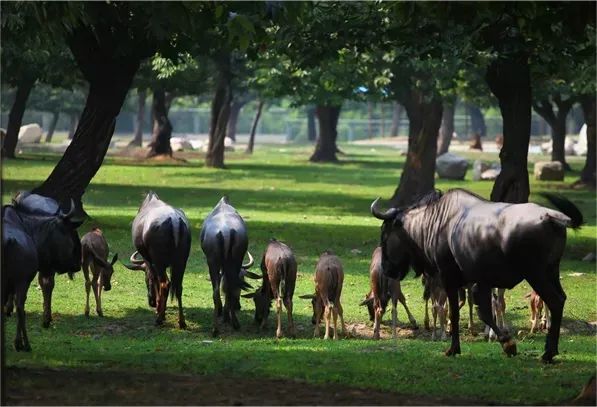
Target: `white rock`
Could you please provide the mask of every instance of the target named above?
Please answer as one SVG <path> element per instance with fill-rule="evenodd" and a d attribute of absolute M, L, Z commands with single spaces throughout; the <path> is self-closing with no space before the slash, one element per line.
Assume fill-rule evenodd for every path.
<path fill-rule="evenodd" d="M 191 142 L 184 138 L 178 137 L 172 137 L 170 141 L 170 146 L 171 144 L 172 151 L 176 151 L 193 150 L 194 148 Z"/>
<path fill-rule="evenodd" d="M 19 131 L 18 138 L 19 143 L 40 143 L 42 134 L 42 129 L 39 124 L 33 123 L 35 124 L 30 124 L 22 126 Z"/>
<path fill-rule="evenodd" d="M 551 154 L 552 150 L 552 141 L 548 141 L 541 144 L 541 150 L 543 153 L 544 154 Z"/>
<path fill-rule="evenodd" d="M 572 137 L 568 136 L 566 136 L 565 141 L 565 155 L 572 155 L 572 156 L 576 155 L 575 147 L 576 143 L 576 142 Z"/>
<path fill-rule="evenodd" d="M 193 149 L 199 150 L 202 149 L 202 148 L 204 144 L 202 140 L 196 139 L 190 139 L 187 141 L 189 141 Z"/>
<path fill-rule="evenodd" d="M 456 179 L 461 180 L 465 178 L 466 172 L 468 168 L 468 161 L 465 159 L 453 153 L 448 152 L 438 157 L 436 161 L 436 172 L 440 178 L 449 179 Z"/>
<path fill-rule="evenodd" d="M 491 168 L 490 167 L 490 166 L 480 160 L 475 160 L 473 164 L 473 174 L 472 178 L 475 182 L 481 179 L 481 174 Z"/>
<path fill-rule="evenodd" d="M 231 147 L 233 146 L 235 142 L 229 137 L 225 137 L 224 142 L 224 146 L 227 147 Z"/>
<path fill-rule="evenodd" d="M 583 156 L 587 154 L 587 135 L 586 131 L 587 127 L 585 123 L 581 129 L 579 133 L 578 143 L 576 143 L 574 147 L 575 153 L 576 155 Z"/>
<path fill-rule="evenodd" d="M 490 168 L 482 173 L 481 176 L 481 180 L 494 180 L 497 178 L 501 171 L 499 168 Z"/>
<path fill-rule="evenodd" d="M 545 161 L 535 162 L 534 171 L 534 175 L 536 180 L 560 181 L 564 179 L 564 172 L 563 167 L 561 163 L 557 161 L 545 162 Z"/>

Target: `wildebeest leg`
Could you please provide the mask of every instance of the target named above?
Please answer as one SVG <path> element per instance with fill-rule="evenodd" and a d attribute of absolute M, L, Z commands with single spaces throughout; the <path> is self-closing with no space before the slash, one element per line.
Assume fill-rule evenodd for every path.
<path fill-rule="evenodd" d="M 317 309 L 316 308 L 314 322 L 314 338 L 318 338 L 320 334 L 320 331 L 319 326 L 322 316 L 323 311 L 321 312 Z"/>
<path fill-rule="evenodd" d="M 94 276 L 94 280 L 96 284 L 95 288 L 94 286 L 94 290 L 96 293 L 96 312 L 99 317 L 103 317 L 103 315 L 101 303 L 101 296 L 103 287 L 103 283 L 101 274 L 99 272 L 97 276 L 98 277 Z"/>
<path fill-rule="evenodd" d="M 373 339 L 379 339 L 380 337 L 380 326 L 382 318 L 382 308 L 379 300 L 378 299 L 374 299 L 373 305 L 374 313 L 374 328 Z"/>
<path fill-rule="evenodd" d="M 14 295 L 15 294 L 11 293 L 7 295 L 5 303 L 5 313 L 8 318 L 11 314 L 12 314 L 14 305 Z"/>
<path fill-rule="evenodd" d="M 294 338 L 296 335 L 296 333 L 293 320 L 293 305 L 292 298 L 284 298 L 284 304 L 287 311 L 289 329 L 288 327 L 289 332 L 289 336 Z"/>
<path fill-rule="evenodd" d="M 90 294 L 91 284 L 89 277 L 89 266 L 85 261 L 82 265 L 83 273 L 85 280 L 86 299 L 86 303 L 84 311 L 85 316 L 88 317 L 90 309 L 89 304 L 89 298 Z"/>
<path fill-rule="evenodd" d="M 16 351 L 31 351 L 26 330 L 26 319 L 24 307 L 25 305 L 27 288 L 18 287 L 15 294 L 15 298 L 17 317 L 17 325 L 16 336 L 14 345 Z"/>
<path fill-rule="evenodd" d="M 448 297 L 451 325 L 451 347 L 444 353 L 448 356 L 452 356 L 461 353 L 460 347 L 459 334 L 459 304 L 458 289 L 455 287 L 446 286 L 446 293 Z"/>
<path fill-rule="evenodd" d="M 413 329 L 418 329 L 417 323 L 416 320 L 410 311 L 406 303 L 406 300 L 404 294 L 400 291 L 397 295 L 397 299 L 403 306 L 404 307 L 408 317 L 410 323 Z M 396 309 L 396 304 L 394 301 L 394 305 Z"/>
<path fill-rule="evenodd" d="M 474 306 L 473 302 L 471 287 L 467 287 L 466 291 L 467 293 L 467 298 L 469 309 L 469 318 L 468 327 L 471 335 L 475 336 L 475 332 L 473 322 L 473 310 Z"/>
<path fill-rule="evenodd" d="M 338 339 L 337 319 L 338 315 L 338 311 L 336 307 L 332 305 L 331 310 L 333 319 L 334 329 L 334 334 L 333 339 L 336 340 Z"/>
<path fill-rule="evenodd" d="M 546 338 L 545 351 L 542 356 L 542 360 L 547 363 L 551 363 L 553 359 L 558 353 L 558 347 L 560 328 L 564 306 L 566 299 L 566 295 L 561 286 L 559 279 L 559 265 L 556 265 L 549 275 L 552 277 L 549 280 L 540 278 L 526 278 L 531 286 L 543 300 L 546 306 L 549 308 L 551 316 L 551 324 Z"/>
<path fill-rule="evenodd" d="M 54 279 L 55 275 L 53 272 L 46 276 L 39 273 L 38 280 L 40 285 L 42 289 L 44 304 L 43 305 L 43 314 L 42 325 L 44 328 L 48 328 L 52 320 L 51 309 L 51 303 L 52 293 L 55 283 Z"/>
<path fill-rule="evenodd" d="M 397 336 L 397 298 L 392 298 L 392 309 L 391 313 L 392 323 L 392 337 L 394 340 Z"/>
<path fill-rule="evenodd" d="M 424 327 L 428 332 L 430 329 L 429 313 L 428 309 L 429 299 L 425 300 L 425 312 L 424 323 Z"/>
<path fill-rule="evenodd" d="M 473 295 L 474 301 L 478 306 L 478 315 L 481 320 L 495 332 L 504 351 L 509 356 L 513 356 L 517 354 L 516 343 L 509 336 L 504 334 L 497 326 L 493 316 L 492 307 L 492 288 L 488 286 L 479 284 L 475 284 L 473 287 Z"/>
<path fill-rule="evenodd" d="M 283 335 L 281 325 L 282 325 L 281 321 L 282 305 L 282 300 L 280 296 L 278 295 L 275 300 L 276 304 L 277 322 L 276 337 L 280 339 Z M 265 320 L 266 319 L 261 323 L 263 324 Z"/>
<path fill-rule="evenodd" d="M 218 317 L 222 315 L 222 304 L 220 294 L 220 285 L 221 279 L 219 266 L 216 264 L 208 261 L 208 265 L 211 283 L 212 285 L 212 297 L 214 306 L 212 335 L 216 336 L 219 334 Z"/>
<path fill-rule="evenodd" d="M 325 330 L 324 340 L 325 339 L 329 339 L 330 335 L 330 326 L 332 310 L 331 305 L 327 304 L 324 309 Z"/>
<path fill-rule="evenodd" d="M 435 300 L 433 300 L 432 303 L 432 313 L 433 321 L 432 338 L 430 338 L 434 341 L 436 337 L 437 317 L 438 310 L 438 306 Z"/>

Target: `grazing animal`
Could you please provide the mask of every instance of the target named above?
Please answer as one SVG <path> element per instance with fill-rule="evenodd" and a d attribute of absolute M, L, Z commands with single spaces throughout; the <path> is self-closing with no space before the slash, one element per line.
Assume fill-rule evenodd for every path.
<path fill-rule="evenodd" d="M 253 259 L 249 252 L 249 263 L 243 265 L 242 262 L 248 248 L 248 240 L 247 229 L 244 221 L 234 207 L 230 205 L 226 195 L 218 203 L 204 221 L 200 234 L 201 247 L 207 260 L 212 288 L 212 296 L 214 304 L 213 325 L 213 335 L 217 336 L 219 332 L 218 322 L 217 318 L 222 315 L 222 304 L 220 294 L 220 286 L 224 292 L 225 300 L 223 314 L 224 322 L 231 322 L 234 329 L 239 329 L 240 325 L 236 316 L 236 311 L 240 309 L 240 290 L 252 287 L 243 280 L 245 275 L 253 278 L 253 273 L 247 274 L 248 270 L 254 263 Z"/>
<path fill-rule="evenodd" d="M 395 279 L 390 279 L 383 273 L 382 266 L 382 258 L 381 247 L 376 247 L 373 252 L 370 267 L 370 290 L 360 305 L 366 305 L 368 309 L 370 320 L 374 322 L 374 328 L 373 339 L 380 339 L 380 326 L 382 318 L 386 310 L 390 298 L 392 302 L 392 337 L 396 339 L 397 309 L 398 300 L 404 306 L 410 322 L 413 328 L 417 329 L 417 324 L 415 319 L 406 305 L 406 301 L 401 289 L 400 281 Z"/>
<path fill-rule="evenodd" d="M 95 298 L 97 315 L 101 317 L 103 316 L 101 305 L 101 296 L 102 290 L 111 291 L 111 277 L 114 271 L 113 266 L 116 262 L 118 258 L 118 254 L 114 255 L 111 262 L 107 261 L 109 252 L 108 245 L 102 231 L 98 228 L 94 228 L 81 238 L 81 245 L 82 257 L 81 262 L 85 279 L 86 299 L 85 312 L 85 316 L 89 316 L 89 298 L 90 290 L 93 286 L 93 291 Z M 92 274 L 90 279 L 89 273 L 90 269 Z"/>
<path fill-rule="evenodd" d="M 531 326 L 530 333 L 532 334 L 538 328 L 542 330 L 545 329 L 549 329 L 551 325 L 551 320 L 549 310 L 547 306 L 545 306 L 544 302 L 534 289 L 524 297 L 530 299 L 531 319 L 530 318 Z"/>
<path fill-rule="evenodd" d="M 17 314 L 17 326 L 14 346 L 17 351 L 30 351 L 31 349 L 26 330 L 25 305 L 28 289 L 35 275 L 39 270 L 40 282 L 51 281 L 53 287 L 54 273 L 74 273 L 80 269 L 81 247 L 76 228 L 80 226 L 84 219 L 77 216 L 73 201 L 69 212 L 63 213 L 55 200 L 26 192 L 18 195 L 11 204 L 2 207 L 2 290 L 3 306 L 9 314 L 14 302 Z M 44 299 L 44 326 L 48 326 L 51 318 L 51 290 L 47 290 L 49 284 L 42 284 Z M 41 203 L 52 204 L 49 208 L 39 204 Z"/>
<path fill-rule="evenodd" d="M 515 344 L 510 337 L 497 327 L 491 312 L 491 287 L 512 288 L 525 278 L 546 303 L 552 314 L 552 323 L 546 340 L 545 351 L 541 358 L 546 362 L 551 362 L 558 353 L 559 331 L 566 297 L 559 280 L 559 265 L 566 243 L 566 227 L 579 228 L 583 222 L 582 215 L 576 206 L 565 198 L 544 194 L 549 201 L 564 213 L 531 203 L 515 204 L 490 202 L 466 190 L 454 189 L 443 194 L 439 191 L 433 191 L 418 199 L 415 204 L 405 208 L 391 208 L 383 212 L 378 209 L 379 198 L 372 203 L 371 210 L 372 214 L 383 221 L 381 238 L 383 270 L 391 277 L 404 278 L 411 264 L 419 276 L 423 270 L 438 274 L 447 293 L 450 305 L 452 326 L 452 341 L 446 355 L 460 354 L 459 327 L 458 288 L 473 282 L 473 294 L 481 320 L 495 331 L 504 350 L 509 355 L 517 354 Z"/>
<path fill-rule="evenodd" d="M 241 295 L 246 298 L 253 298 L 255 305 L 255 320 L 263 329 L 269 315 L 272 299 L 275 299 L 277 319 L 277 324 L 276 337 L 280 339 L 283 335 L 281 321 L 282 305 L 283 301 L 288 317 L 288 329 L 291 337 L 295 337 L 295 329 L 292 316 L 293 304 L 292 299 L 295 287 L 297 272 L 297 262 L 291 249 L 285 244 L 274 239 L 269 242 L 261 261 L 262 279 L 262 283 L 261 287 L 252 293 Z"/>
<path fill-rule="evenodd" d="M 497 288 L 492 290 L 491 304 L 492 314 L 496 324 L 499 329 L 503 331 L 507 329 L 505 318 L 506 303 L 505 300 L 505 289 L 501 288 Z M 490 327 L 486 325 L 485 331 L 489 341 L 497 339 L 497 334 Z"/>
<path fill-rule="evenodd" d="M 324 251 L 321 255 L 317 264 L 314 278 L 315 286 L 315 294 L 299 296 L 300 298 L 311 299 L 313 308 L 313 313 L 312 322 L 315 326 L 314 333 L 314 337 L 319 337 L 319 326 L 322 316 L 325 320 L 325 334 L 324 339 L 330 339 L 330 326 L 333 318 L 334 331 L 333 338 L 335 341 L 338 337 L 337 326 L 337 317 L 340 317 L 342 328 L 342 335 L 346 334 L 345 324 L 343 318 L 343 311 L 340 300 L 344 276 L 342 265 L 339 258 L 330 251 Z"/>
<path fill-rule="evenodd" d="M 437 275 L 422 275 L 422 282 L 424 286 L 424 292 L 423 297 L 425 301 L 425 317 L 424 324 L 426 329 L 430 330 L 428 308 L 429 301 L 431 305 L 433 321 L 432 340 L 436 340 L 437 322 L 439 318 L 439 325 L 442 341 L 447 339 L 446 334 L 449 320 L 448 315 L 449 308 L 447 295 Z"/>
<path fill-rule="evenodd" d="M 189 223 L 183 211 L 167 204 L 159 198 L 157 194 L 151 191 L 146 196 L 140 207 L 132 225 L 132 241 L 136 250 L 130 257 L 131 265 L 124 264 L 128 268 L 134 270 L 144 270 L 149 305 L 156 308 L 157 317 L 155 324 L 160 325 L 164 322 L 168 293 L 170 292 L 171 299 L 177 297 L 178 307 L 178 324 L 180 329 L 185 329 L 186 325 L 182 303 L 182 282 L 191 246 L 191 236 Z M 170 283 L 166 270 L 169 266 L 171 271 L 171 281 Z"/>

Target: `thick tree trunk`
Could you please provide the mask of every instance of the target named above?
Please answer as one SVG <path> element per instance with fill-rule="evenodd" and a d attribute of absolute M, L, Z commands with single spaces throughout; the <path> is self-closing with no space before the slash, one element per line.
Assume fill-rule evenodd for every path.
<path fill-rule="evenodd" d="M 148 152 L 147 157 L 153 157 L 159 155 L 165 155 L 172 156 L 172 151 L 170 142 L 172 131 L 172 126 L 168 118 L 168 108 L 166 96 L 166 92 L 162 89 L 153 89 L 152 113 L 153 125 L 152 140 L 149 145 L 150 149 Z"/>
<path fill-rule="evenodd" d="M 498 99 L 503 121 L 503 146 L 500 152 L 501 171 L 495 182 L 491 194 L 491 200 L 495 202 L 523 203 L 528 201 L 529 192 L 529 180 L 527 166 L 527 159 L 530 136 L 531 116 L 531 87 L 528 60 L 526 56 L 511 57 L 495 60 L 487 69 L 486 80 L 492 92 Z"/>
<path fill-rule="evenodd" d="M 400 122 L 401 118 L 402 110 L 402 106 L 397 102 L 393 102 L 392 124 L 391 126 L 390 133 L 391 137 L 397 137 L 399 133 Z"/>
<path fill-rule="evenodd" d="M 408 151 L 407 158 L 399 183 L 390 201 L 392 206 L 399 207 L 411 204 L 415 198 L 432 190 L 434 186 L 435 167 L 437 147 L 437 138 L 442 118 L 442 102 L 438 100 L 429 100 L 419 90 L 411 90 L 406 100 L 402 101 L 406 111 L 409 121 Z"/>
<path fill-rule="evenodd" d="M 264 101 L 263 100 L 259 100 L 258 105 L 254 119 L 251 128 L 251 130 L 246 150 L 247 155 L 248 154 L 252 154 L 254 149 L 254 145 L 257 127 L 261 114 L 264 103 Z"/>
<path fill-rule="evenodd" d="M 317 134 L 315 120 L 315 107 L 311 106 L 310 105 L 307 109 L 307 121 L 308 119 L 307 128 L 307 132 L 308 141 L 315 142 L 317 138 Z"/>
<path fill-rule="evenodd" d="M 232 101 L 230 109 L 230 113 L 227 125 L 226 134 L 232 141 L 236 141 L 236 137 L 238 120 L 241 110 L 245 103 L 237 101 Z"/>
<path fill-rule="evenodd" d="M 50 143 L 52 139 L 59 117 L 60 112 L 52 112 L 52 119 L 46 135 L 45 141 L 46 143 Z"/>
<path fill-rule="evenodd" d="M 337 125 L 340 113 L 341 106 L 331 106 L 317 105 L 317 114 L 319 125 L 319 135 L 314 152 L 309 160 L 312 162 L 337 162 L 336 152 L 338 151 L 336 143 L 337 135 Z"/>
<path fill-rule="evenodd" d="M 211 112 L 211 122 L 210 126 L 208 151 L 205 160 L 207 167 L 224 168 L 224 156 L 226 129 L 228 123 L 232 98 L 231 80 L 232 78 L 229 63 L 229 56 L 225 56 L 218 61 L 219 76 L 215 94 L 212 101 Z"/>
<path fill-rule="evenodd" d="M 451 101 L 443 104 L 442 123 L 440 129 L 437 156 L 441 155 L 448 152 L 454 131 L 454 124 L 455 102 Z"/>
<path fill-rule="evenodd" d="M 137 146 L 141 147 L 143 140 L 143 128 L 145 120 L 145 113 L 147 93 L 147 89 L 138 89 L 137 115 L 136 117 L 134 138 L 129 144 L 129 146 Z"/>
<path fill-rule="evenodd" d="M 583 110 L 585 121 L 587 125 L 587 153 L 585 165 L 581 172 L 580 181 L 594 188 L 597 186 L 596 167 L 597 164 L 596 159 L 596 99 L 594 94 L 581 98 L 581 105 Z"/>
<path fill-rule="evenodd" d="M 26 106 L 27 100 L 35 83 L 35 78 L 26 78 L 18 83 L 15 98 L 9 114 L 7 129 L 6 134 L 2 148 L 2 157 L 14 158 L 16 147 L 18 140 L 18 136 Z"/>
<path fill-rule="evenodd" d="M 473 134 L 477 134 L 481 137 L 486 137 L 486 126 L 483 114 L 481 110 L 476 106 L 468 105 L 467 109 L 469 113 L 471 122 L 471 129 Z"/>
<path fill-rule="evenodd" d="M 68 140 L 72 140 L 74 136 L 78 126 L 79 120 L 79 115 L 75 113 L 74 113 L 70 115 L 70 122 L 69 131 L 67 135 Z"/>
<path fill-rule="evenodd" d="M 565 158 L 566 118 L 573 104 L 573 99 L 561 100 L 560 95 L 554 95 L 554 101 L 558 109 L 557 113 L 554 112 L 552 104 L 549 100 L 543 100 L 533 105 L 534 109 L 549 125 L 551 129 L 552 139 L 552 149 L 551 160 L 561 162 L 563 167 L 566 171 L 570 171 L 571 169 Z"/>

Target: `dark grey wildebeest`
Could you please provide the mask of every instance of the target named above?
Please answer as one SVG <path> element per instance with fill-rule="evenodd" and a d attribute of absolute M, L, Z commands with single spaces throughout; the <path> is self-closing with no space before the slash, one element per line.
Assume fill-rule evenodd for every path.
<path fill-rule="evenodd" d="M 13 301 L 16 306 L 17 316 L 17 330 L 14 344 L 17 351 L 30 351 L 31 347 L 27 336 L 24 307 L 29 287 L 35 275 L 39 270 L 40 282 L 51 279 L 53 285 L 55 273 L 73 273 L 80 270 L 81 246 L 76 230 L 85 219 L 77 216 L 73 202 L 67 214 L 61 211 L 56 201 L 42 196 L 22 192 L 11 204 L 2 207 L 2 302 L 8 314 L 12 309 Z M 44 324 L 51 312 L 49 308 L 51 302 L 46 300 L 51 293 L 46 291 L 47 285 L 41 285 L 44 292 Z"/>
<path fill-rule="evenodd" d="M 230 322 L 235 330 L 240 328 L 235 312 L 240 309 L 240 290 L 251 287 L 244 280 L 244 276 L 248 274 L 248 269 L 253 265 L 254 261 L 248 250 L 248 240 L 247 229 L 244 221 L 234 207 L 230 205 L 227 197 L 222 197 L 218 203 L 204 221 L 200 234 L 201 247 L 207 260 L 212 288 L 212 296 L 214 304 L 213 327 L 213 336 L 218 335 L 219 331 L 217 318 L 222 315 L 222 304 L 220 294 L 220 288 L 224 292 L 225 300 L 223 311 L 224 322 Z M 249 263 L 243 265 L 242 261 L 247 252 L 249 257 Z M 256 274 L 250 276 L 260 278 Z"/>
<path fill-rule="evenodd" d="M 285 244 L 274 239 L 271 239 L 262 258 L 261 264 L 262 276 L 262 285 L 255 292 L 242 295 L 246 298 L 253 298 L 255 306 L 255 320 L 262 329 L 265 326 L 270 310 L 272 300 L 275 299 L 277 318 L 277 324 L 276 337 L 281 338 L 283 334 L 281 325 L 282 302 L 284 303 L 288 316 L 288 330 L 291 337 L 295 337 L 295 329 L 292 315 L 293 307 L 293 296 L 296 282 L 297 270 L 297 263 L 294 255 L 291 249 Z"/>
<path fill-rule="evenodd" d="M 191 246 L 191 236 L 189 223 L 183 211 L 173 207 L 160 200 L 157 194 L 150 191 L 142 203 L 132 225 L 132 240 L 136 250 L 131 256 L 132 265 L 124 265 L 130 269 L 144 270 L 148 294 L 149 305 L 156 308 L 156 325 L 160 325 L 164 322 L 168 295 L 169 291 L 172 299 L 176 296 L 178 303 L 178 320 L 179 328 L 184 329 L 186 325 L 182 304 L 182 282 Z M 171 281 L 169 281 L 166 270 L 169 266 L 171 270 Z"/>
<path fill-rule="evenodd" d="M 473 298 L 478 307 L 480 319 L 494 330 L 505 352 L 510 355 L 516 354 L 516 346 L 513 340 L 498 327 L 492 316 L 491 301 L 491 287 L 511 289 L 525 279 L 544 300 L 552 313 L 552 324 L 547 335 L 543 360 L 550 363 L 558 353 L 559 331 L 566 297 L 559 280 L 559 266 L 566 242 L 566 227 L 579 228 L 583 221 L 581 212 L 567 199 L 547 194 L 543 194 L 560 212 L 533 203 L 515 204 L 490 202 L 468 191 L 461 189 L 452 189 L 443 194 L 439 191 L 433 191 L 406 208 L 391 208 L 385 211 L 378 210 L 378 199 L 373 202 L 371 209 L 372 214 L 383 221 L 381 236 L 382 256 L 385 270 L 390 276 L 404 278 L 411 264 L 417 274 L 424 272 L 438 273 L 448 296 L 452 322 L 451 345 L 446 355 L 460 354 L 458 288 L 473 282 Z"/>
<path fill-rule="evenodd" d="M 93 228 L 90 232 L 86 233 L 81 239 L 82 253 L 81 263 L 85 280 L 86 297 L 85 316 L 89 316 L 89 300 L 90 290 L 93 289 L 96 305 L 96 311 L 98 316 L 103 316 L 101 305 L 101 298 L 102 290 L 111 291 L 111 277 L 114 271 L 113 266 L 118 258 L 118 254 L 115 254 L 110 262 L 108 262 L 109 247 L 101 229 L 97 228 Z"/>

